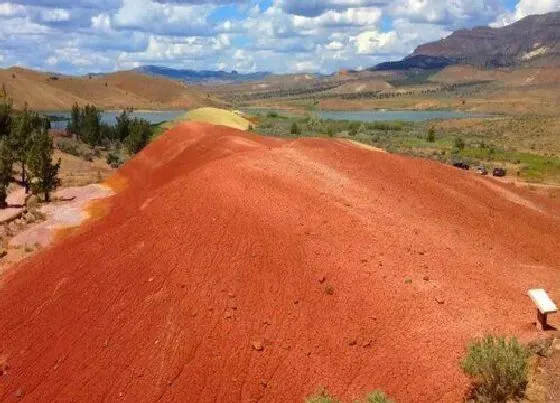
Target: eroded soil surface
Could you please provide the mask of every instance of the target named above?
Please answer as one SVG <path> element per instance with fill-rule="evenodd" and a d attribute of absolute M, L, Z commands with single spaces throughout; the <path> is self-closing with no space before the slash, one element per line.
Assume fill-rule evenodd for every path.
<path fill-rule="evenodd" d="M 372 389 L 382 389 L 399 402 L 458 402 L 469 385 L 458 366 L 469 339 L 486 333 L 515 334 L 525 341 L 535 338 L 535 309 L 525 293 L 532 287 L 546 287 L 553 299 L 560 300 L 560 202 L 486 177 L 483 183 L 471 174 L 429 161 L 371 151 L 343 141 L 312 139 L 283 140 L 256 136 L 226 128 L 192 123 L 172 129 L 122 168 L 109 183 L 119 184 L 118 193 L 105 201 L 107 214 L 21 264 L 0 288 L 0 353 L 8 368 L 0 378 L 0 400 L 83 401 L 298 402 L 322 385 L 344 400 L 360 397 Z M 558 316 L 551 316 L 550 325 L 560 327 Z"/>

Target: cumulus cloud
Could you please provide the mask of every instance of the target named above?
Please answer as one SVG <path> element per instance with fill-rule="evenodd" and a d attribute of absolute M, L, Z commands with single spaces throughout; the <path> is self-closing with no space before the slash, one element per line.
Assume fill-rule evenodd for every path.
<path fill-rule="evenodd" d="M 304 1 L 298 0 L 278 0 L 277 3 L 286 13 L 310 17 L 316 17 L 328 11 L 334 11 L 347 10 L 352 8 L 371 7 L 383 7 L 390 3 L 388 0 L 308 0 Z"/>
<path fill-rule="evenodd" d="M 543 14 L 555 11 L 560 11 L 560 0 L 520 0 L 513 12 L 506 12 L 501 14 L 492 25 L 496 27 L 509 25 L 527 16 L 534 14 Z"/>
<path fill-rule="evenodd" d="M 515 9 L 508 12 L 504 6 L 505 0 L 218 0 L 0 0 L 0 67 L 17 64 L 35 68 L 75 73 L 121 69 L 151 63 L 180 68 L 207 69 L 233 69 L 241 71 L 334 71 L 338 69 L 368 67 L 380 62 L 399 59 L 410 53 L 418 44 L 440 39 L 455 30 L 495 22 L 498 26 L 512 22 L 528 14 L 560 10 L 560 0 L 520 0 Z"/>

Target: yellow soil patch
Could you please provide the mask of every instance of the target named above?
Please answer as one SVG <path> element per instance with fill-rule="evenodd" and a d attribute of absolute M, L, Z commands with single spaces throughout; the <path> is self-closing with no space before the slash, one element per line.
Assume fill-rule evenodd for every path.
<path fill-rule="evenodd" d="M 251 124 L 251 122 L 243 117 L 239 114 L 232 111 L 215 108 L 207 107 L 205 108 L 195 109 L 188 112 L 165 127 L 169 128 L 183 121 L 191 121 L 209 123 L 215 125 L 225 126 L 241 130 L 247 130 Z"/>

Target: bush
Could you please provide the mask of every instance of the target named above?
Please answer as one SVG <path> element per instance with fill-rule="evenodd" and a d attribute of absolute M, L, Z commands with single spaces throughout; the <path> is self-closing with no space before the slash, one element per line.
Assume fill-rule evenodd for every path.
<path fill-rule="evenodd" d="M 290 131 L 292 135 L 300 135 L 301 133 L 301 131 L 296 122 L 294 122 L 291 127 L 291 131 Z"/>
<path fill-rule="evenodd" d="M 306 398 L 305 403 L 339 403 L 339 400 L 335 398 L 330 396 L 328 391 L 325 389 L 321 389 L 316 393 L 318 394 Z"/>
<path fill-rule="evenodd" d="M 387 395 L 383 392 L 378 390 L 372 391 L 374 392 L 369 393 L 367 397 L 366 398 L 366 403 L 395 403 L 390 399 L 389 399 Z"/>
<path fill-rule="evenodd" d="M 465 143 L 462 137 L 458 136 L 454 138 L 454 147 L 458 149 L 459 150 L 463 150 L 465 147 Z"/>
<path fill-rule="evenodd" d="M 435 143 L 435 129 L 433 127 L 428 130 L 427 141 L 430 143 Z"/>
<path fill-rule="evenodd" d="M 59 141 L 58 146 L 59 150 L 64 153 L 75 156 L 80 156 L 80 152 L 77 145 L 73 143 L 66 141 Z"/>
<path fill-rule="evenodd" d="M 482 339 L 474 341 L 468 348 L 467 356 L 462 362 L 462 369 L 473 381 L 473 399 L 482 402 L 503 402 L 523 396 L 527 383 L 527 379 L 529 351 L 514 338 L 508 340 L 503 337 L 495 337 L 490 335 Z"/>

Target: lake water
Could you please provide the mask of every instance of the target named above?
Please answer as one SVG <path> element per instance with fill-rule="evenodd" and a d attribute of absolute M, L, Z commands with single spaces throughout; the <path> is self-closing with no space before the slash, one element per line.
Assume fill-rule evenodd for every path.
<path fill-rule="evenodd" d="M 186 112 L 183 110 L 168 110 L 164 111 L 133 111 L 128 115 L 133 118 L 135 117 L 144 119 L 153 124 L 157 124 L 166 121 L 172 121 Z M 117 118 L 123 111 L 104 111 L 101 115 L 101 122 L 113 126 L 117 123 Z M 39 112 L 44 115 L 62 117 L 70 120 L 71 115 L 71 111 L 51 111 L 47 112 Z M 66 129 L 69 121 L 66 120 L 62 121 L 52 121 L 50 126 L 54 129 Z"/>
<path fill-rule="evenodd" d="M 476 117 L 481 117 L 481 115 L 461 112 L 447 111 L 389 111 L 383 110 L 361 111 L 323 111 L 319 110 L 314 112 L 320 119 L 333 120 L 343 120 L 367 122 L 388 121 L 397 121 L 420 122 L 437 119 L 450 119 Z M 255 113 L 265 114 L 272 111 L 276 111 L 279 115 L 290 116 L 297 116 L 287 111 L 268 109 L 244 109 L 243 111 L 249 114 L 257 114 Z"/>

